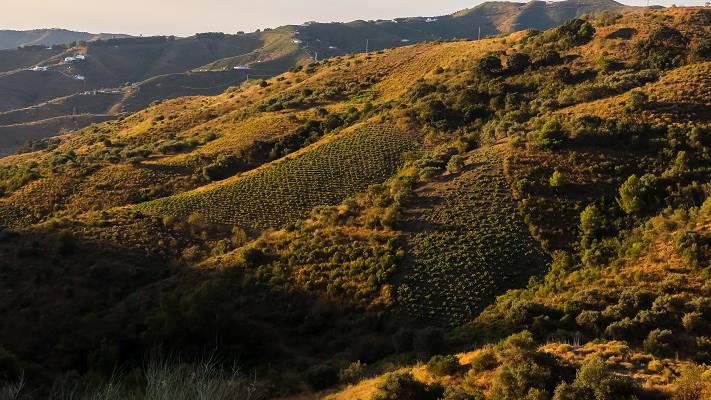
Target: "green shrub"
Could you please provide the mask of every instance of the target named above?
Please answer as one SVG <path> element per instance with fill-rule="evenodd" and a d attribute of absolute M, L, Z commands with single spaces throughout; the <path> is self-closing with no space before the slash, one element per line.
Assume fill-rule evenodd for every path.
<path fill-rule="evenodd" d="M 631 175 L 621 186 L 619 190 L 619 196 L 617 201 L 621 208 L 628 214 L 640 214 L 648 212 L 654 204 L 653 200 L 650 195 L 657 181 L 655 175 L 647 174 L 639 178 L 635 175 Z"/>
<path fill-rule="evenodd" d="M 567 184 L 567 179 L 560 171 L 556 170 L 554 172 L 549 179 L 549 182 L 550 186 L 556 188 L 564 186 Z"/>
<path fill-rule="evenodd" d="M 539 131 L 537 137 L 536 144 L 540 147 L 551 149 L 557 148 L 561 146 L 567 137 L 560 122 L 556 119 L 552 119 L 547 121 Z"/>
<path fill-rule="evenodd" d="M 432 393 L 426 385 L 416 380 L 411 373 L 397 372 L 386 374 L 384 381 L 379 385 L 377 390 L 373 397 L 373 400 L 433 400 L 437 398 L 436 394 Z"/>
<path fill-rule="evenodd" d="M 616 376 L 610 373 L 602 360 L 596 357 L 583 364 L 576 374 L 576 378 L 572 384 L 562 383 L 555 390 L 553 400 L 559 400 L 618 399 L 620 400 L 636 398 L 632 395 L 634 391 L 632 383 L 622 378 Z"/>
<path fill-rule="evenodd" d="M 661 357 L 670 357 L 674 356 L 676 349 L 676 338 L 673 332 L 667 329 L 653 329 L 644 341 L 644 347 L 646 351 Z"/>
<path fill-rule="evenodd" d="M 493 382 L 491 393 L 491 400 L 508 400 L 539 399 L 538 396 L 544 394 L 547 383 L 551 376 L 550 370 L 530 360 L 507 362 L 499 368 Z"/>
<path fill-rule="evenodd" d="M 493 76 L 497 75 L 501 73 L 503 69 L 502 64 L 500 58 L 494 55 L 489 55 L 480 59 L 478 66 L 479 70 L 483 73 L 487 75 Z"/>
<path fill-rule="evenodd" d="M 648 100 L 648 96 L 643 92 L 639 90 L 633 90 L 630 94 L 626 104 L 625 108 L 628 112 L 639 111 L 644 110 L 647 106 Z"/>
<path fill-rule="evenodd" d="M 447 164 L 447 171 L 452 174 L 454 174 L 458 173 L 464 168 L 465 164 L 464 162 L 465 158 L 459 155 L 455 155 L 450 158 L 450 159 Z"/>
<path fill-rule="evenodd" d="M 526 70 L 531 64 L 531 60 L 529 55 L 524 53 L 520 53 L 516 52 L 508 56 L 507 61 L 507 68 L 509 73 L 520 73 Z"/>
<path fill-rule="evenodd" d="M 471 365 L 473 371 L 478 373 L 486 371 L 495 369 L 498 365 L 498 360 L 496 354 L 494 350 L 490 348 L 485 348 L 475 355 L 472 360 Z"/>
<path fill-rule="evenodd" d="M 591 242 L 600 238 L 599 235 L 602 229 L 604 220 L 599 210 L 595 204 L 589 204 L 583 211 L 580 216 L 580 224 L 581 244 L 583 248 L 588 248 Z"/>
<path fill-rule="evenodd" d="M 427 369 L 429 373 L 435 376 L 442 376 L 453 375 L 460 369 L 460 365 L 457 357 L 453 355 L 448 355 L 444 356 L 440 355 L 435 355 L 428 361 L 427 365 Z"/>
<path fill-rule="evenodd" d="M 697 400 L 708 399 L 711 394 L 711 382 L 704 378 L 706 367 L 693 365 L 695 366 L 688 366 L 683 368 L 680 375 L 675 381 L 676 389 L 674 393 L 673 400 Z"/>
<path fill-rule="evenodd" d="M 648 37 L 637 44 L 637 52 L 642 59 L 644 64 L 652 68 L 663 69 L 670 68 L 681 65 L 685 62 L 689 51 L 689 40 L 684 34 L 677 30 L 663 25 L 654 29 Z"/>
<path fill-rule="evenodd" d="M 347 366 L 339 371 L 339 379 L 341 383 L 350 384 L 354 384 L 358 382 L 365 376 L 366 372 L 366 365 L 358 361 L 356 361 L 351 363 Z"/>

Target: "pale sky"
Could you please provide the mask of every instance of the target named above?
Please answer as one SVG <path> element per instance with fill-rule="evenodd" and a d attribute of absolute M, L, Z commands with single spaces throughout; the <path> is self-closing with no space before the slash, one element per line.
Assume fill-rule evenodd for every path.
<path fill-rule="evenodd" d="M 62 28 L 95 33 L 102 32 L 153 35 L 160 34 L 186 36 L 199 32 L 218 31 L 233 33 L 241 30 L 249 32 L 261 28 L 300 23 L 312 20 L 321 22 L 348 21 L 359 19 L 385 19 L 410 16 L 433 16 L 446 14 L 479 4 L 480 0 L 256 0 L 38 0 L 0 0 L 0 29 Z M 669 5 L 703 5 L 706 0 L 650 0 L 650 4 Z M 645 5 L 647 0 L 622 0 L 626 5 Z"/>

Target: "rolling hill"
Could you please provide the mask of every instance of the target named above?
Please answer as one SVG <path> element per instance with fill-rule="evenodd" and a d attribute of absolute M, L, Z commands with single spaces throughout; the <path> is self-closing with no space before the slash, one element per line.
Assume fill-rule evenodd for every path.
<path fill-rule="evenodd" d="M 80 119 L 83 124 L 104 120 L 106 115 L 120 116 L 122 112 L 135 112 L 156 101 L 191 95 L 215 95 L 250 78 L 262 79 L 277 75 L 297 66 L 306 64 L 315 58 L 320 59 L 364 51 L 367 47 L 373 51 L 427 41 L 485 37 L 526 29 L 548 29 L 576 16 L 604 11 L 619 12 L 635 9 L 612 1 L 582 0 L 567 0 L 562 2 L 548 2 L 535 1 L 527 3 L 500 2 L 486 3 L 448 16 L 434 17 L 400 18 L 390 21 L 357 21 L 350 23 L 309 23 L 298 26 L 286 26 L 253 33 L 234 35 L 207 33 L 188 38 L 159 37 L 145 38 L 114 38 L 104 35 L 69 41 L 78 41 L 75 46 L 63 45 L 53 47 L 33 46 L 0 51 L 0 112 L 11 112 L 18 109 L 44 107 L 44 103 L 96 89 L 122 90 L 124 98 L 97 114 L 95 110 L 77 107 L 75 113 L 85 115 Z M 51 134 L 53 123 L 55 134 L 67 125 L 58 119 L 32 119 L 33 113 L 24 113 L 26 121 L 2 128 L 5 138 L 0 154 L 9 154 L 18 150 L 19 146 L 6 146 L 10 143 L 23 143 L 25 129 L 22 123 L 46 126 L 27 140 Z M 50 30 L 47 35 L 59 38 L 63 31 Z M 63 61 L 78 54 L 86 57 L 68 62 Z"/>
<path fill-rule="evenodd" d="M 266 398 L 579 399 L 658 399 L 689 394 L 701 400 L 708 385 L 710 304 L 711 130 L 708 119 L 711 12 L 704 8 L 674 7 L 574 19 L 546 31 L 526 30 L 479 40 L 431 41 L 356 54 L 338 55 L 212 95 L 183 97 L 154 103 L 139 111 L 38 143 L 33 151 L 0 158 L 0 308 L 1 380 L 27 379 L 39 397 L 59 386 L 75 384 L 145 398 L 148 389 L 167 381 L 166 374 L 184 374 L 191 386 L 202 384 L 199 366 L 206 349 L 219 349 L 218 370 L 236 360 L 256 376 L 252 393 Z M 49 118 L 86 99 L 70 97 L 30 112 Z M 180 366 L 143 364 L 159 348 L 163 356 L 180 354 Z M 235 388 L 237 380 L 219 374 L 205 379 L 213 388 Z M 121 365 L 128 373 L 108 386 L 101 381 Z M 13 111 L 0 116 L 8 125 L 24 117 Z"/>

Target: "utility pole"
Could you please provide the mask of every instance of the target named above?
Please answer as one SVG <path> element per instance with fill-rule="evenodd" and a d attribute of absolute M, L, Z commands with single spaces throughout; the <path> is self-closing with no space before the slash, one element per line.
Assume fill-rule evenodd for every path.
<path fill-rule="evenodd" d="M 477 42 L 478 40 L 479 42 L 481 35 L 481 28 L 479 25 L 478 30 Z"/>
<path fill-rule="evenodd" d="M 369 52 L 369 39 L 366 39 L 366 56 Z"/>

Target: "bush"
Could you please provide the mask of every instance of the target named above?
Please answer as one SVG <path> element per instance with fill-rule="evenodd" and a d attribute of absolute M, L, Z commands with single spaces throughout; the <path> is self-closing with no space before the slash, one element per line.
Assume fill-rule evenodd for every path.
<path fill-rule="evenodd" d="M 711 398 L 711 383 L 708 379 L 704 379 L 705 368 L 700 366 L 690 366 L 682 369 L 680 376 L 676 379 L 675 383 L 676 389 L 673 398 L 675 400 L 699 400 Z"/>
<path fill-rule="evenodd" d="M 365 376 L 366 370 L 366 365 L 358 361 L 356 361 L 351 363 L 339 372 L 339 379 L 341 383 L 350 384 L 354 384 L 358 382 Z"/>
<path fill-rule="evenodd" d="M 480 71 L 488 75 L 492 76 L 497 75 L 501 73 L 503 69 L 502 64 L 500 58 L 494 55 L 489 55 L 482 58 L 479 62 L 478 66 Z"/>
<path fill-rule="evenodd" d="M 511 335 L 498 344 L 497 347 L 499 351 L 499 354 L 503 360 L 509 362 L 515 360 L 523 360 L 530 359 L 536 352 L 537 345 L 536 344 L 531 333 L 527 331 L 523 331 L 512 335 Z"/>
<path fill-rule="evenodd" d="M 569 21 L 558 28 L 556 32 L 561 41 L 567 46 L 584 44 L 590 41 L 594 35 L 595 30 L 590 22 L 577 18 Z"/>
<path fill-rule="evenodd" d="M 580 224 L 581 244 L 583 248 L 588 248 L 591 242 L 600 238 L 599 235 L 603 226 L 603 218 L 599 210 L 595 204 L 589 204 L 583 211 L 580 216 Z"/>
<path fill-rule="evenodd" d="M 640 178 L 635 175 L 631 175 L 621 186 L 619 190 L 619 196 L 617 201 L 621 208 L 628 214 L 640 214 L 648 212 L 654 203 L 651 198 L 651 194 L 656 184 L 656 176 L 647 174 Z"/>
<path fill-rule="evenodd" d="M 474 356 L 472 360 L 471 365 L 473 371 L 478 373 L 486 371 L 495 369 L 498 365 L 498 361 L 494 349 L 487 348 L 482 350 Z"/>
<path fill-rule="evenodd" d="M 538 133 L 537 141 L 537 145 L 544 148 L 552 149 L 560 147 L 567 136 L 563 130 L 561 123 L 555 119 L 551 119 L 545 123 Z"/>
<path fill-rule="evenodd" d="M 684 327 L 688 332 L 693 333 L 697 332 L 701 333 L 706 328 L 707 324 L 703 317 L 702 313 L 695 311 L 690 313 L 685 314 L 682 318 L 682 323 Z"/>
<path fill-rule="evenodd" d="M 470 394 L 462 388 L 455 386 L 446 387 L 443 395 L 442 400 L 485 400 L 484 393 L 480 390 L 475 391 L 474 394 Z"/>
<path fill-rule="evenodd" d="M 491 392 L 491 398 L 494 400 L 508 400 L 539 399 L 538 395 L 542 394 L 548 381 L 551 376 L 551 371 L 530 360 L 507 363 L 500 367 L 494 380 Z"/>
<path fill-rule="evenodd" d="M 686 59 L 686 57 L 689 52 L 689 40 L 682 33 L 675 29 L 665 26 L 661 26 L 653 31 L 647 39 L 639 42 L 637 46 L 637 52 L 643 59 L 643 63 L 652 68 L 663 69 L 670 68 L 681 65 Z"/>
<path fill-rule="evenodd" d="M 531 60 L 529 55 L 524 53 L 514 53 L 509 56 L 508 57 L 507 63 L 508 73 L 520 73 L 526 70 L 531 64 Z"/>
<path fill-rule="evenodd" d="M 453 375 L 459 370 L 460 366 L 459 362 L 457 357 L 453 355 L 448 355 L 444 356 L 440 355 L 435 355 L 428 361 L 427 365 L 427 369 L 429 373 L 435 376 L 442 376 Z"/>
<path fill-rule="evenodd" d="M 465 164 L 464 162 L 465 158 L 459 155 L 455 155 L 450 158 L 450 159 L 447 164 L 446 168 L 449 173 L 454 174 L 458 173 L 464 168 Z"/>
<path fill-rule="evenodd" d="M 646 351 L 661 357 L 670 357 L 674 356 L 676 348 L 676 339 L 674 334 L 671 330 L 665 329 L 654 329 L 649 334 L 647 338 L 644 342 L 644 347 Z"/>
<path fill-rule="evenodd" d="M 561 187 L 567 184 L 567 180 L 566 178 L 560 171 L 556 170 L 549 179 L 549 182 L 550 186 L 556 188 Z"/>
<path fill-rule="evenodd" d="M 630 94 L 627 102 L 625 108 L 628 112 L 639 111 L 643 110 L 647 107 L 648 99 L 648 95 L 643 92 L 639 90 L 633 90 Z"/>
<path fill-rule="evenodd" d="M 576 375 L 575 381 L 571 384 L 563 383 L 556 388 L 553 399 L 558 400 L 616 399 L 633 399 L 633 387 L 631 383 L 610 373 L 602 360 L 596 357 L 591 359 L 581 366 Z"/>
<path fill-rule="evenodd" d="M 397 372 L 387 374 L 384 380 L 379 386 L 372 400 L 433 400 L 437 397 L 430 391 L 426 385 L 416 380 L 411 373 Z"/>
<path fill-rule="evenodd" d="M 223 180 L 246 168 L 244 162 L 233 155 L 227 156 L 220 156 L 212 163 L 204 167 L 202 173 L 205 178 L 212 181 Z"/>
<path fill-rule="evenodd" d="M 605 323 L 605 320 L 599 311 L 585 310 L 578 315 L 575 320 L 578 325 L 583 328 L 594 334 L 599 334 Z"/>

